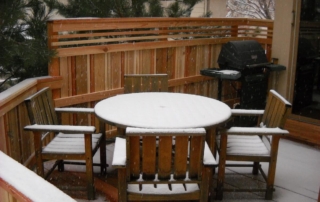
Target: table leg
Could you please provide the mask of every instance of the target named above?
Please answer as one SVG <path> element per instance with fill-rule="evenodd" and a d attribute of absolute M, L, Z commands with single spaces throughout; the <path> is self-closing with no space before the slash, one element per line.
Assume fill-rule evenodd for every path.
<path fill-rule="evenodd" d="M 103 136 L 101 140 L 100 151 L 100 160 L 101 174 L 102 176 L 106 175 L 107 171 L 107 166 L 108 168 L 107 162 L 106 145 L 106 130 L 105 126 L 106 124 L 102 121 L 100 121 L 99 124 L 99 132 L 102 133 Z"/>
<path fill-rule="evenodd" d="M 216 127 L 213 127 L 209 129 L 206 129 L 206 141 L 211 151 L 215 158 L 216 158 Z M 212 179 L 215 174 L 215 172 L 216 168 L 214 167 L 212 171 L 212 177 L 210 181 L 209 188 L 209 195 L 211 199 L 213 195 L 213 179 Z"/>
<path fill-rule="evenodd" d="M 124 138 L 125 136 L 125 130 L 127 129 L 123 128 L 117 127 L 117 136 L 122 137 Z"/>

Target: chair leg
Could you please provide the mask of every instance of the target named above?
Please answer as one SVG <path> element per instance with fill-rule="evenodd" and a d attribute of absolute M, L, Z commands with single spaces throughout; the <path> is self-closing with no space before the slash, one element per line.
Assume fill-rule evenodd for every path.
<path fill-rule="evenodd" d="M 106 138 L 105 127 L 105 123 L 101 121 L 99 122 L 100 132 L 103 135 L 100 141 L 100 161 L 101 175 L 104 176 L 106 175 L 107 171 L 107 164 L 106 147 Z"/>
<path fill-rule="evenodd" d="M 125 202 L 127 201 L 127 194 L 126 177 L 126 169 L 124 168 L 119 168 L 118 171 L 118 201 Z"/>
<path fill-rule="evenodd" d="M 212 195 L 212 183 L 213 169 L 212 167 L 208 167 L 204 166 L 202 174 L 202 180 L 201 187 L 200 191 L 201 191 L 200 201 L 203 202 L 211 201 Z"/>
<path fill-rule="evenodd" d="M 58 163 L 58 170 L 59 172 L 63 172 L 64 170 L 64 161 L 63 160 L 59 160 Z"/>
<path fill-rule="evenodd" d="M 91 200 L 95 199 L 95 189 L 94 185 L 93 166 L 93 162 L 92 143 L 92 135 L 90 134 L 85 134 L 85 156 L 86 166 L 87 184 L 87 195 L 89 200 Z"/>
<path fill-rule="evenodd" d="M 101 139 L 100 148 L 100 161 L 101 175 L 104 176 L 105 176 L 107 172 L 106 167 L 107 167 L 106 158 L 106 144 L 105 135 L 103 134 L 104 137 Z"/>
<path fill-rule="evenodd" d="M 42 157 L 42 148 L 41 137 L 41 133 L 39 132 L 34 132 L 34 146 L 35 150 L 36 166 L 36 170 L 38 175 L 42 177 L 44 177 L 44 167 Z"/>
<path fill-rule="evenodd" d="M 260 162 L 254 162 L 253 165 L 252 174 L 254 175 L 258 175 L 259 172 Z"/>
<path fill-rule="evenodd" d="M 272 200 L 273 196 L 274 187 L 274 183 L 276 168 L 277 159 L 278 149 L 280 137 L 278 136 L 273 136 L 271 144 L 271 149 L 270 153 L 271 159 L 269 163 L 268 175 L 267 180 L 267 190 L 265 194 L 265 199 L 268 200 Z"/>
<path fill-rule="evenodd" d="M 223 189 L 225 174 L 226 157 L 227 141 L 227 134 L 225 133 L 221 133 L 220 146 L 219 166 L 218 173 L 217 187 L 216 194 L 216 199 L 218 200 L 222 200 L 223 198 Z"/>

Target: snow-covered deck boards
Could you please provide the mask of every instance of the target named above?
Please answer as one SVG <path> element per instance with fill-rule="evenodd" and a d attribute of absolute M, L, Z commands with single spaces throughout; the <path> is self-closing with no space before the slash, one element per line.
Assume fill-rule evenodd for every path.
<path fill-rule="evenodd" d="M 318 198 L 320 183 L 320 174 L 319 170 L 320 164 L 320 149 L 294 142 L 285 139 L 281 139 L 280 142 L 278 160 L 276 173 L 275 186 L 276 190 L 272 201 L 287 202 L 297 201 L 310 202 L 315 202 Z M 242 184 L 246 184 L 252 181 L 251 177 L 252 177 L 250 168 L 227 168 L 226 173 L 227 171 L 226 179 L 233 183 L 228 186 L 237 186 Z M 255 202 L 264 201 L 264 193 L 241 193 L 225 192 L 223 202 L 231 202 L 250 201 Z M 84 169 L 78 168 L 82 166 L 68 165 L 66 170 L 71 170 L 84 171 Z M 112 160 L 112 155 L 110 155 L 112 147 L 107 147 L 108 157 L 108 163 L 111 164 Z M 101 196 L 98 195 L 97 199 L 92 202 L 100 202 L 105 201 L 105 195 Z M 262 163 L 263 170 L 267 172 L 267 164 Z M 88 202 L 88 200 L 76 199 L 79 202 Z M 109 188 L 115 186 L 112 184 L 106 184 Z M 260 174 L 255 182 L 262 178 Z M 235 173 L 240 173 L 241 175 L 236 177 Z M 98 156 L 94 159 L 98 161 Z M 262 183 L 263 187 L 266 184 Z M 214 178 L 216 178 L 215 174 Z"/>
<path fill-rule="evenodd" d="M 276 173 L 275 186 L 276 191 L 274 192 L 273 201 L 286 202 L 298 201 L 309 202 L 313 202 L 317 201 L 319 192 L 320 182 L 320 172 L 318 171 L 320 167 L 320 149 L 299 143 L 284 139 L 281 139 L 280 142 Z M 256 180 L 252 181 L 251 168 L 229 168 L 226 169 L 226 180 L 233 183 L 228 186 L 233 186 L 244 185 L 249 183 L 256 184 L 259 179 L 263 180 L 260 174 Z M 240 202 L 245 201 L 260 202 L 264 201 L 264 193 L 243 193 L 225 192 L 223 202 Z M 265 172 L 267 171 L 267 164 L 262 163 L 262 166 Z M 93 202 L 102 202 L 104 197 L 101 197 Z M 87 200 L 76 199 L 79 202 L 87 202 Z M 262 186 L 266 186 L 264 182 L 261 182 Z M 213 187 L 217 186 L 215 180 Z M 239 173 L 242 175 L 235 175 L 235 173 Z M 108 161 L 113 161 L 109 157 Z M 213 178 L 216 179 L 216 174 Z"/>

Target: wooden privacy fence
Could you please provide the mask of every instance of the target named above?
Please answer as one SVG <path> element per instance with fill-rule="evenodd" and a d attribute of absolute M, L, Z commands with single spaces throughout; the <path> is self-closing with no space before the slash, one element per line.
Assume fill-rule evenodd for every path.
<path fill-rule="evenodd" d="M 236 19 L 226 18 L 218 19 L 210 18 L 110 18 L 108 19 L 72 19 L 56 20 L 48 22 L 49 42 L 49 48 L 57 50 L 57 57 L 50 66 L 50 76 L 63 76 L 63 85 L 60 92 L 56 94 L 56 106 L 66 106 L 100 100 L 100 99 L 123 92 L 123 74 L 168 73 L 170 91 L 198 94 L 214 98 L 216 93 L 215 83 L 212 79 L 200 76 L 200 69 L 211 67 L 218 67 L 217 58 L 220 52 L 221 45 L 231 40 L 240 40 L 257 39 L 265 48 L 270 59 L 273 28 L 273 21 L 266 20 L 244 19 L 240 18 Z"/>
<path fill-rule="evenodd" d="M 273 21 L 241 18 L 234 19 L 228 18 L 125 18 L 118 19 L 114 18 L 104 19 L 80 18 L 48 21 L 49 48 L 57 50 L 57 54 L 49 65 L 49 77 L 32 79 L 27 80 L 0 94 L 0 149 L 13 158 L 26 165 L 32 164 L 33 146 L 32 135 L 28 132 L 23 131 L 23 127 L 28 124 L 26 111 L 22 102 L 25 98 L 43 87 L 48 86 L 52 88 L 56 107 L 74 106 L 93 107 L 99 101 L 108 97 L 123 93 L 124 74 L 143 74 L 164 73 L 168 74 L 169 80 L 168 84 L 170 92 L 178 92 L 196 94 L 213 98 L 217 98 L 217 81 L 210 77 L 200 76 L 200 69 L 211 67 L 218 67 L 217 60 L 222 45 L 231 40 L 249 40 L 254 39 L 260 42 L 265 49 L 270 60 L 273 29 Z M 94 116 L 62 116 L 62 122 L 66 124 L 92 124 L 98 126 L 98 122 Z M 111 126 L 107 126 L 105 130 L 114 131 Z M 230 89 L 224 88 L 225 93 Z"/>

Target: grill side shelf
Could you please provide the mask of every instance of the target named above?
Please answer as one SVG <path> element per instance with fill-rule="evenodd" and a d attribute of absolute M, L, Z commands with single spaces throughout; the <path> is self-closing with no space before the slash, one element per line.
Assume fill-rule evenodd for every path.
<path fill-rule="evenodd" d="M 214 77 L 216 78 L 230 80 L 237 80 L 241 77 L 241 73 L 239 71 L 233 70 L 222 70 L 218 68 L 208 68 L 200 70 L 200 74 L 206 76 Z"/>

